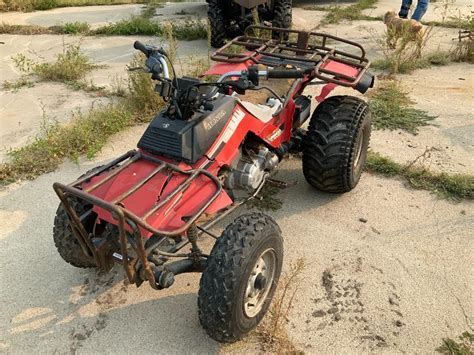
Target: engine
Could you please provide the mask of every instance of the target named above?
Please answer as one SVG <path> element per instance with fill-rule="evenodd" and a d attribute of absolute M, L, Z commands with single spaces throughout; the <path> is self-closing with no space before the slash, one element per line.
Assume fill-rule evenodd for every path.
<path fill-rule="evenodd" d="M 266 174 L 275 169 L 279 161 L 278 156 L 265 147 L 259 149 L 258 153 L 252 151 L 249 155 L 241 156 L 235 163 L 227 177 L 224 184 L 225 187 L 232 190 L 237 189 L 244 189 L 251 192 L 259 187 Z"/>

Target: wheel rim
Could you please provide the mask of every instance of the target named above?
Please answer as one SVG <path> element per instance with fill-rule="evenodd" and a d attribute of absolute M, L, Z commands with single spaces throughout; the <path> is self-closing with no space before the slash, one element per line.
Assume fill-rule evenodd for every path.
<path fill-rule="evenodd" d="M 276 255 L 274 249 L 267 249 L 261 253 L 256 262 L 249 277 L 244 297 L 244 312 L 247 317 L 252 318 L 256 316 L 261 310 L 264 304 L 268 294 L 273 284 L 276 266 Z"/>
<path fill-rule="evenodd" d="M 361 160 L 363 149 L 364 143 L 363 145 L 365 135 L 365 131 L 366 130 L 362 129 L 357 139 L 355 149 L 355 155 L 353 161 L 353 169 L 356 173 L 358 171 Z"/>

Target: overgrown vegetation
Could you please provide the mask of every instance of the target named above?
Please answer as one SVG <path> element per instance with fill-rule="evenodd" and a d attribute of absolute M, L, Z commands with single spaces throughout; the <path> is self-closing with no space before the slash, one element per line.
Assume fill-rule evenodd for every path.
<path fill-rule="evenodd" d="M 7 11 L 22 11 L 27 12 L 37 10 L 47 10 L 62 7 L 81 6 L 104 5 L 115 5 L 126 4 L 143 3 L 148 2 L 145 0 L 0 0 L 0 11 L 6 12 Z"/>
<path fill-rule="evenodd" d="M 459 17 L 451 17 L 446 20 L 442 21 L 421 21 L 422 24 L 428 26 L 442 27 L 449 28 L 454 28 L 474 31 L 474 17 L 467 18 Z"/>
<path fill-rule="evenodd" d="M 469 31 L 460 31 L 459 34 L 458 40 L 454 48 L 450 54 L 451 60 L 458 62 L 463 62 L 474 63 L 474 34 Z"/>
<path fill-rule="evenodd" d="M 345 7 L 338 5 L 331 6 L 326 8 L 327 12 L 328 11 L 324 18 L 321 22 L 321 24 L 337 24 L 344 20 L 352 21 L 357 20 L 361 20 L 366 19 L 366 16 L 362 14 L 363 10 L 374 7 L 378 0 L 358 0 L 356 3 Z"/>
<path fill-rule="evenodd" d="M 105 94 L 105 89 L 85 80 L 85 76 L 91 71 L 102 66 L 100 66 L 92 63 L 88 57 L 81 51 L 79 44 L 71 44 L 63 47 L 63 52 L 58 54 L 53 62 L 38 63 L 22 54 L 19 54 L 12 58 L 15 65 L 23 74 L 17 81 L 13 82 L 4 81 L 3 85 L 3 89 L 16 91 L 25 86 L 32 87 L 36 82 L 43 81 L 55 81 L 64 83 L 74 90 L 82 90 L 88 92 L 95 92 Z"/>
<path fill-rule="evenodd" d="M 372 68 L 387 71 L 393 74 L 399 73 L 404 74 L 413 72 L 414 70 L 428 68 L 432 66 L 443 66 L 448 64 L 454 60 L 450 52 L 436 51 L 416 59 L 410 60 L 403 60 L 400 55 L 387 56 L 384 58 L 374 60 L 371 65 Z"/>
<path fill-rule="evenodd" d="M 93 110 L 86 114 L 76 113 L 70 123 L 66 125 L 45 122 L 41 134 L 33 142 L 26 146 L 9 152 L 10 162 L 0 164 L 0 179 L 2 186 L 21 179 L 33 179 L 44 173 L 54 171 L 61 162 L 67 158 L 75 160 L 81 155 L 94 156 L 102 147 L 111 135 L 134 123 L 135 117 L 125 104 L 112 105 Z"/>
<path fill-rule="evenodd" d="M 465 199 L 470 200 L 474 199 L 474 175 L 459 174 L 437 173 L 431 171 L 422 166 L 416 166 L 412 164 L 403 165 L 393 161 L 389 158 L 373 152 L 369 152 L 367 159 L 366 166 L 367 171 L 389 177 L 399 177 L 404 179 L 412 187 L 416 189 L 420 189 L 434 192 L 445 198 L 457 200 Z"/>
<path fill-rule="evenodd" d="M 206 39 L 208 35 L 206 22 L 198 20 L 181 20 L 175 23 L 167 22 L 164 24 L 146 17 L 138 16 L 134 16 L 128 19 L 113 23 L 91 30 L 89 24 L 81 22 L 67 23 L 60 25 L 45 27 L 34 25 L 12 25 L 4 23 L 0 24 L 0 34 L 34 35 L 47 34 L 57 34 L 86 35 L 90 36 L 97 35 L 139 35 L 158 36 L 163 37 L 166 24 L 170 24 L 172 28 L 173 34 L 177 40 L 189 40 Z"/>
<path fill-rule="evenodd" d="M 163 101 L 154 91 L 154 84 L 149 75 L 143 72 L 130 72 L 128 89 L 126 94 L 124 88 L 118 88 L 124 96 L 112 104 L 95 108 L 86 113 L 78 112 L 74 113 L 72 120 L 66 125 L 61 125 L 56 122 L 48 122 L 46 115 L 39 135 L 29 144 L 24 147 L 12 150 L 8 152 L 10 158 L 8 162 L 0 164 L 0 185 L 5 185 L 23 179 L 33 179 L 44 173 L 53 171 L 66 159 L 76 160 L 79 156 L 84 155 L 90 158 L 99 152 L 110 136 L 122 130 L 128 126 L 149 121 L 152 115 L 163 107 Z M 64 71 L 53 72 L 51 66 L 41 67 L 40 73 L 56 76 Z M 143 57 L 136 56 L 131 66 L 143 66 Z M 21 61 L 25 65 L 29 64 Z"/>
<path fill-rule="evenodd" d="M 0 24 L 0 34 L 32 35 L 51 34 L 57 34 L 86 35 L 90 33 L 90 24 L 83 22 L 73 22 L 71 23 L 66 23 L 62 25 L 57 25 L 46 27 L 35 25 L 13 25 L 4 23 Z"/>
<path fill-rule="evenodd" d="M 444 338 L 441 346 L 436 349 L 437 352 L 447 355 L 474 355 L 474 334 L 467 331 L 459 336 L 457 340 L 455 340 L 448 338 Z"/>
<path fill-rule="evenodd" d="M 424 28 L 418 31 L 413 28 L 410 22 L 406 22 L 403 27 L 399 28 L 396 26 L 387 28 L 383 36 L 375 39 L 383 52 L 384 58 L 374 62 L 372 67 L 380 69 L 387 69 L 391 74 L 404 73 L 408 73 L 416 69 L 423 68 L 431 65 L 436 59 L 431 55 L 425 56 L 423 52 L 428 42 L 432 36 L 433 27 Z M 435 57 L 440 55 L 435 53 Z"/>
<path fill-rule="evenodd" d="M 377 88 L 371 91 L 369 95 L 369 104 L 371 111 L 374 129 L 387 129 L 391 130 L 400 129 L 413 134 L 417 133 L 419 127 L 429 125 L 436 117 L 429 114 L 425 111 L 412 107 L 413 101 L 411 101 L 406 92 L 404 92 L 397 81 L 385 81 Z"/>
<path fill-rule="evenodd" d="M 60 34 L 87 34 L 90 30 L 90 26 L 88 23 L 82 22 L 74 22 L 70 23 L 65 23 L 64 25 L 58 26 L 52 26 L 51 28 Z"/>
<path fill-rule="evenodd" d="M 411 22 L 405 22 L 401 28 L 394 26 L 388 27 L 381 39 L 376 35 L 374 36 L 375 40 L 382 49 L 384 57 L 376 60 L 372 64 L 373 68 L 387 71 L 391 74 L 403 73 L 410 73 L 417 69 L 427 68 L 433 65 L 446 65 L 452 62 L 474 62 L 474 42 L 472 32 L 474 29 L 474 19 L 470 17 L 464 17 L 460 16 L 456 21 L 454 27 L 467 29 L 459 31 L 459 38 L 450 51 L 443 51 L 439 50 L 425 54 L 424 52 L 433 34 L 433 26 L 423 28 L 420 30 L 412 26 Z M 455 21 L 455 17 L 450 17 L 450 21 Z"/>
<path fill-rule="evenodd" d="M 301 353 L 290 340 L 285 327 L 288 320 L 289 313 L 293 307 L 293 303 L 301 282 L 301 275 L 306 266 L 304 259 L 300 258 L 296 262 L 292 264 L 289 271 L 282 276 L 276 293 L 269 312 L 257 328 L 256 333 L 264 352 L 276 353 L 277 354 Z"/>
<path fill-rule="evenodd" d="M 57 31 L 57 26 L 51 27 L 46 27 L 35 25 L 13 25 L 4 23 L 0 23 L 0 34 L 26 35 L 52 34 L 57 34 L 56 29 Z"/>
<path fill-rule="evenodd" d="M 145 17 L 139 16 L 134 16 L 129 19 L 120 21 L 97 29 L 91 33 L 95 34 L 104 35 L 138 35 L 163 36 L 164 32 L 164 26 L 163 24 Z M 174 37 L 178 40 L 190 40 L 203 39 L 207 38 L 207 25 L 205 22 L 198 20 L 188 20 L 180 21 L 174 23 L 170 23 Z"/>
<path fill-rule="evenodd" d="M 99 67 L 98 65 L 92 63 L 88 57 L 81 51 L 79 44 L 72 44 L 64 47 L 63 52 L 58 54 L 55 61 L 48 63 L 37 63 L 22 54 L 13 57 L 13 61 L 18 69 L 24 73 L 32 73 L 37 76 L 40 80 L 46 80 L 64 82 L 69 82 L 83 79 L 87 73 Z"/>
<path fill-rule="evenodd" d="M 24 87 L 32 87 L 34 86 L 34 82 L 30 80 L 30 78 L 26 76 L 22 76 L 19 80 L 13 82 L 5 80 L 2 86 L 4 90 L 7 90 L 16 92 L 20 89 Z"/>

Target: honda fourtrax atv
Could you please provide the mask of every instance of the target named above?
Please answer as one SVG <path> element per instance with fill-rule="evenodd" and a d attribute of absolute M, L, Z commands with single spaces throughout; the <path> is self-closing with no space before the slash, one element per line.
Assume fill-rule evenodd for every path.
<path fill-rule="evenodd" d="M 206 0 L 208 3 L 208 14 L 211 36 L 211 45 L 216 48 L 223 46 L 227 38 L 231 38 L 243 34 L 245 29 L 250 25 L 256 22 L 280 28 L 290 28 L 292 20 L 292 0 Z"/>
<path fill-rule="evenodd" d="M 365 162 L 371 128 L 368 106 L 363 100 L 350 96 L 326 96 L 337 86 L 351 87 L 363 93 L 373 85 L 373 76 L 367 71 L 369 63 L 360 44 L 326 34 L 251 25 L 244 35 L 236 38 L 213 54 L 212 59 L 217 62 L 205 75 L 219 78 L 214 81 L 176 76 L 164 49 L 136 42 L 134 47 L 147 55 L 146 68 L 157 82 L 156 90 L 169 105 L 153 119 L 138 143 L 138 149 L 130 151 L 105 165 L 97 167 L 70 184 L 54 183 L 54 189 L 61 201 L 54 223 L 54 240 L 62 259 L 77 267 L 96 267 L 107 272 L 116 263 L 122 264 L 129 281 L 139 286 L 145 281 L 156 290 L 170 287 L 179 273 L 202 272 L 198 297 L 199 320 L 211 338 L 221 342 L 233 342 L 252 330 L 267 312 L 278 282 L 282 266 L 283 242 L 280 228 L 272 218 L 262 213 L 248 212 L 234 219 L 218 237 L 210 228 L 238 207 L 257 197 L 265 183 L 279 183 L 271 177 L 289 151 L 302 151 L 303 173 L 309 184 L 322 191 L 340 193 L 349 191 L 357 185 Z M 203 233 L 216 239 L 210 255 L 201 250 Z M 303 92 L 309 85 L 321 88 L 314 100 Z M 311 100 L 317 105 L 311 115 Z M 301 129 L 308 119 L 308 130 Z"/>

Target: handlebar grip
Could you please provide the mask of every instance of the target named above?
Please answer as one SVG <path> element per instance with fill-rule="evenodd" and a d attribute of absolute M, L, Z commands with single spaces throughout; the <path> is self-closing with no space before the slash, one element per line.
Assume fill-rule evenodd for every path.
<path fill-rule="evenodd" d="M 305 75 L 305 71 L 301 70 L 293 69 L 269 69 L 268 72 L 267 77 L 270 78 L 278 78 L 282 79 L 287 78 L 289 79 L 294 78 L 301 78 Z"/>
<path fill-rule="evenodd" d="M 140 51 L 146 55 L 148 57 L 150 54 L 150 52 L 144 44 L 139 41 L 135 41 L 133 47 L 134 45 L 134 48 Z"/>

